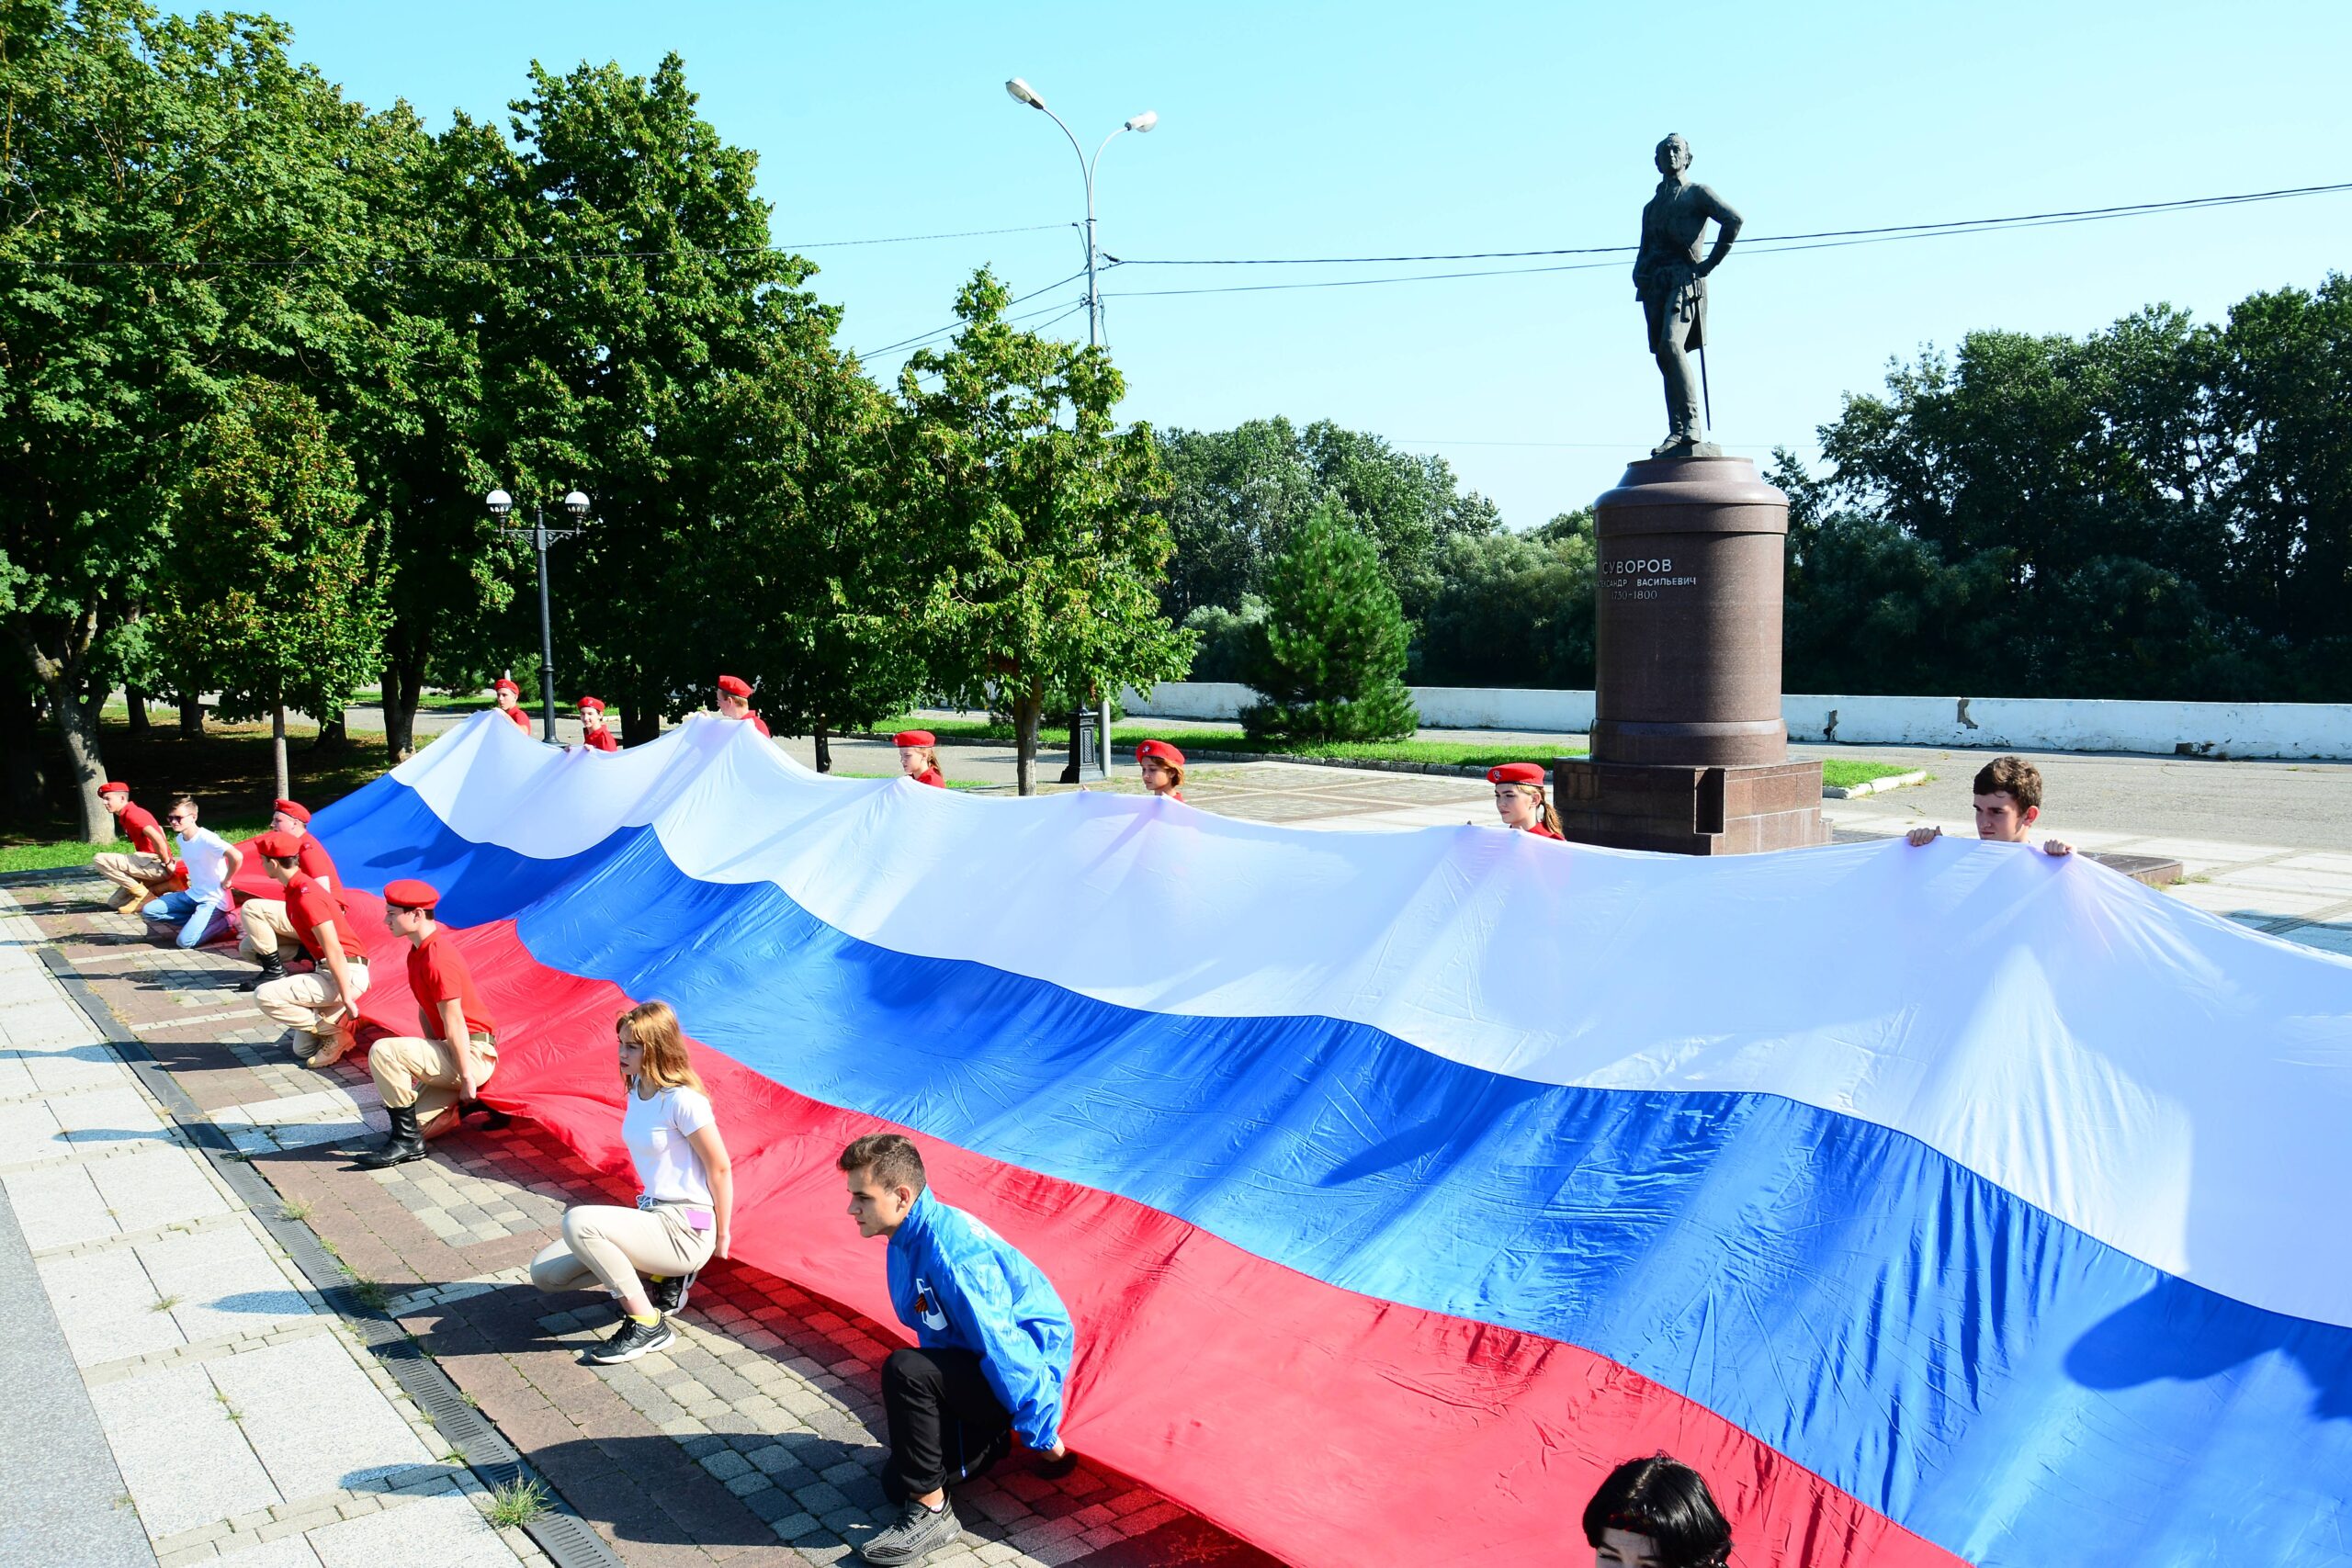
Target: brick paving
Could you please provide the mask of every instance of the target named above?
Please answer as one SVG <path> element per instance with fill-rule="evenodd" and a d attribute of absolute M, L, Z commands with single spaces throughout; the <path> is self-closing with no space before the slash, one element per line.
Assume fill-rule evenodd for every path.
<path fill-rule="evenodd" d="M 226 950 L 154 947 L 138 920 L 96 908 L 96 881 L 62 876 L 10 891 L 48 938 L 280 1195 L 287 1215 L 306 1222 L 529 1463 L 631 1565 L 727 1563 L 741 1568 L 842 1563 L 889 1515 L 876 1479 L 884 1455 L 878 1368 L 896 1337 L 870 1320 L 751 1268 L 718 1262 L 698 1280 L 672 1348 L 614 1369 L 581 1365 L 578 1351 L 611 1329 L 615 1309 L 603 1296 L 545 1297 L 528 1286 L 525 1268 L 571 1202 L 630 1201 L 625 1183 L 593 1171 L 527 1120 L 496 1134 L 470 1128 L 435 1141 L 432 1159 L 373 1174 L 346 1168 L 349 1151 L 382 1130 L 384 1115 L 363 1068 L 348 1063 L 317 1073 L 294 1064 L 236 982 L 251 970 Z M 1054 1482 L 1017 1460 L 955 1494 L 964 1537 L 925 1560 L 935 1568 L 1023 1565 L 1138 1568 L 1177 1563 L 1252 1568 L 1273 1562 L 1132 1479 L 1087 1462 Z"/>

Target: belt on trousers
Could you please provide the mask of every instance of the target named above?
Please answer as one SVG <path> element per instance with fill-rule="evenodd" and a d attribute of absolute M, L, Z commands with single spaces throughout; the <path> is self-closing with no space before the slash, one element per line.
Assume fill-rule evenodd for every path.
<path fill-rule="evenodd" d="M 639 1193 L 635 1205 L 641 1211 L 649 1213 L 666 1208 L 679 1209 L 690 1230 L 703 1231 L 714 1228 L 715 1217 L 712 1210 L 706 1206 L 675 1200 L 655 1200 L 649 1194 Z"/>

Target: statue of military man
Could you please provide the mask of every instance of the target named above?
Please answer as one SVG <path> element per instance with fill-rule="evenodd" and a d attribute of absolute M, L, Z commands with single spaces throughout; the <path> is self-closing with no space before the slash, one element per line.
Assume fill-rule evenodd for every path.
<path fill-rule="evenodd" d="M 1690 355 L 1704 345 L 1705 279 L 1722 262 L 1741 229 L 1742 218 L 1705 186 L 1689 181 L 1691 153 L 1686 139 L 1675 133 L 1658 143 L 1654 158 L 1662 179 L 1643 211 L 1640 245 L 1633 277 L 1646 317 L 1649 344 L 1663 376 L 1670 427 L 1667 438 L 1653 450 L 1652 457 L 1717 455 L 1704 441 L 1700 382 L 1694 378 Z M 1713 249 L 1701 260 L 1700 240 L 1710 220 L 1718 226 Z"/>

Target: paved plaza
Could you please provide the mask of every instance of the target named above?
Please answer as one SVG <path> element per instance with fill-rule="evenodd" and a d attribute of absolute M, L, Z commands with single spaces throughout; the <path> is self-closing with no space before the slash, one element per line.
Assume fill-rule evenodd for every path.
<path fill-rule="evenodd" d="M 222 1562 L 233 1568 L 385 1568 L 550 1562 L 532 1531 L 492 1524 L 492 1483 L 390 1371 L 379 1333 L 421 1348 L 519 1458 L 515 1474 L 544 1486 L 556 1520 L 584 1525 L 562 1562 L 835 1564 L 881 1521 L 878 1366 L 892 1337 L 876 1325 L 753 1269 L 719 1264 L 697 1288 L 674 1347 L 618 1369 L 588 1369 L 576 1353 L 612 1322 L 601 1300 L 538 1296 L 523 1269 L 571 1201 L 628 1200 L 617 1179 L 587 1168 L 532 1123 L 437 1141 L 432 1160 L 374 1174 L 346 1169 L 347 1152 L 384 1123 L 365 1072 L 348 1064 L 314 1075 L 286 1059 L 225 952 L 153 946 L 136 919 L 96 909 L 95 879 L 62 874 L 0 888 L 0 1122 L 10 1133 L 0 1235 L 14 1336 L 0 1348 L 17 1460 L 0 1474 L 0 1565 Z M 2177 858 L 2188 875 L 2166 894 L 2286 941 L 2352 956 L 2352 767 L 2060 757 L 2039 759 L 2052 786 L 2051 827 L 2083 848 Z M 1254 1565 L 1270 1561 L 1130 1479 L 1087 1464 L 1056 1483 L 1018 1464 L 957 1495 L 968 1534 L 935 1564 Z M 1274 763 L 1196 766 L 1185 791 L 1204 810 L 1314 830 L 1372 831 L 1493 823 L 1489 787 L 1476 778 Z M 1972 753 L 1884 752 L 1933 772 L 1933 784 L 1825 807 L 1841 835 L 1893 835 L 1927 821 L 1966 834 Z M 325 1244 L 349 1288 L 323 1292 L 283 1246 L 291 1221 Z M 1010 749 L 957 746 L 945 756 L 955 776 L 994 780 Z M 889 772 L 887 744 L 837 742 L 842 773 Z M 70 970 L 72 989 L 42 960 L 44 947 Z"/>

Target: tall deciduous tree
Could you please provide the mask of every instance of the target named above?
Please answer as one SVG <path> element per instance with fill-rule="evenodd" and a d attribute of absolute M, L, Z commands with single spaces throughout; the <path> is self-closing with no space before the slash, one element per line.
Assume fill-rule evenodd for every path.
<path fill-rule="evenodd" d="M 272 718 L 277 792 L 290 794 L 285 722 L 289 706 L 315 716 L 339 712 L 378 661 L 385 616 L 379 578 L 369 568 L 371 525 L 362 508 L 354 465 L 332 437 L 317 404 L 301 391 L 253 378 L 239 385 L 228 406 L 207 420 L 194 441 L 190 469 L 175 508 L 176 547 L 166 560 L 157 635 L 185 667 L 206 671 L 219 684 L 225 716 Z"/>
<path fill-rule="evenodd" d="M 902 508 L 911 551 L 930 570 L 921 636 L 934 678 L 967 700 L 992 691 L 1015 719 L 1019 792 L 1033 794 L 1038 721 L 1049 694 L 1149 686 L 1188 667 L 1195 638 L 1166 619 L 1156 597 L 1171 546 L 1167 520 L 1149 505 L 1167 483 L 1148 426 L 1119 426 L 1113 414 L 1125 384 L 1103 350 L 1049 340 L 1005 322 L 1009 291 L 985 268 L 958 293 L 959 331 L 946 350 L 918 352 L 900 371 Z"/>
<path fill-rule="evenodd" d="M 229 388 L 248 372 L 301 374 L 350 328 L 335 270 L 365 247 L 368 216 L 342 166 L 359 114 L 314 72 L 290 62 L 277 24 L 248 17 L 159 17 L 136 0 L 16 0 L 0 12 L 0 576 L 8 582 L 6 637 L 42 687 L 63 737 L 89 838 L 113 836 L 96 788 L 105 776 L 96 721 L 106 693 L 136 655 L 134 625 L 161 571 L 179 434 L 222 404 Z"/>
<path fill-rule="evenodd" d="M 1293 530 L 1290 542 L 1267 570 L 1267 616 L 1255 629 L 1246 680 L 1266 701 L 1243 708 L 1240 720 L 1250 736 L 1276 740 L 1366 741 L 1394 739 L 1412 733 L 1419 720 L 1404 680 L 1408 629 L 1373 544 L 1329 502 Z"/>

